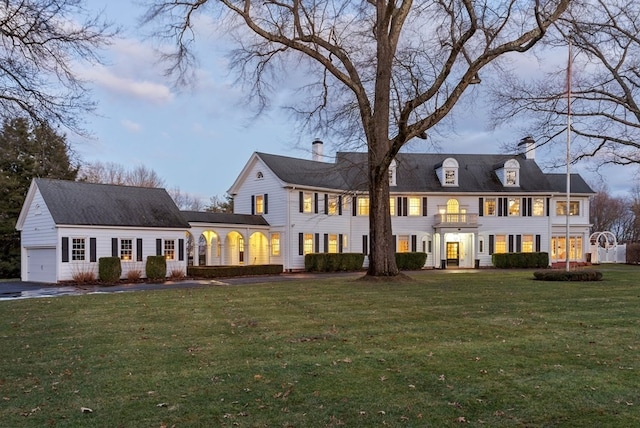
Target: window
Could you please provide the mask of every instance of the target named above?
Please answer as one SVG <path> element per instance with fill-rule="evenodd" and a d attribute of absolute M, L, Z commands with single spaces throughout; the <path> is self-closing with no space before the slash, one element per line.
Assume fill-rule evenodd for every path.
<path fill-rule="evenodd" d="M 311 213 L 313 210 L 313 195 L 314 194 L 305 192 L 303 195 L 303 212 L 306 213 Z"/>
<path fill-rule="evenodd" d="M 522 235 L 522 247 L 521 251 L 526 253 L 533 252 L 534 250 L 534 240 L 533 235 Z"/>
<path fill-rule="evenodd" d="M 421 199 L 418 197 L 409 197 L 408 204 L 409 202 L 409 216 L 420 216 L 421 214 Z"/>
<path fill-rule="evenodd" d="M 556 201 L 556 216 L 567 216 L 567 211 L 566 207 L 567 207 L 566 201 Z M 579 201 L 570 201 L 569 210 L 569 216 L 575 216 L 580 214 L 580 208 Z"/>
<path fill-rule="evenodd" d="M 164 240 L 164 255 L 166 260 L 175 260 L 175 241 L 173 240 Z"/>
<path fill-rule="evenodd" d="M 484 215 L 487 216 L 495 216 L 496 214 L 496 199 L 494 198 L 486 198 L 484 202 Z"/>
<path fill-rule="evenodd" d="M 495 235 L 495 246 L 494 253 L 498 254 L 502 253 L 506 253 L 506 236 L 504 235 Z"/>
<path fill-rule="evenodd" d="M 344 234 L 342 236 L 342 252 L 347 251 L 348 247 L 348 243 L 347 236 L 348 235 Z"/>
<path fill-rule="evenodd" d="M 532 215 L 535 216 L 544 216 L 544 198 L 534 198 L 533 200 Z"/>
<path fill-rule="evenodd" d="M 506 173 L 506 182 L 505 182 L 507 186 L 516 186 L 517 184 L 517 171 L 515 170 L 507 170 Z"/>
<path fill-rule="evenodd" d="M 391 161 L 388 171 L 389 177 L 389 185 L 392 186 L 396 186 L 396 177 L 397 165 L 395 159 Z"/>
<path fill-rule="evenodd" d="M 436 173 L 440 182 L 442 186 L 458 186 L 458 173 L 459 165 L 457 161 L 453 158 L 448 158 L 443 161 L 441 165 L 436 168 Z"/>
<path fill-rule="evenodd" d="M 551 253 L 552 260 L 566 260 L 566 236 L 553 236 L 552 239 L 551 249 Z M 582 251 L 582 236 L 570 236 L 569 260 L 581 260 L 583 252 Z"/>
<path fill-rule="evenodd" d="M 255 213 L 258 214 L 264 214 L 264 195 L 256 195 L 255 198 Z"/>
<path fill-rule="evenodd" d="M 327 214 L 332 215 L 337 215 L 339 211 L 338 209 L 339 203 L 339 199 L 337 195 L 330 195 L 328 198 L 328 203 L 327 210 L 328 210 Z"/>
<path fill-rule="evenodd" d="M 397 252 L 402 253 L 410 252 L 409 251 L 409 236 L 407 235 L 400 235 L 398 238 L 398 243 Z"/>
<path fill-rule="evenodd" d="M 307 233 L 309 234 L 304 234 L 303 241 L 303 254 L 313 253 L 313 234 Z"/>
<path fill-rule="evenodd" d="M 327 252 L 330 253 L 338 253 L 338 235 L 336 234 L 329 234 L 328 237 L 328 245 Z"/>
<path fill-rule="evenodd" d="M 445 171 L 445 185 L 455 185 L 456 183 L 456 171 L 452 169 L 448 169 L 446 170 Z"/>
<path fill-rule="evenodd" d="M 274 256 L 279 256 L 280 254 L 280 234 L 278 233 L 273 233 L 271 236 L 271 254 Z"/>
<path fill-rule="evenodd" d="M 519 172 L 520 166 L 518 161 L 514 159 L 508 159 L 496 172 L 503 185 L 504 186 L 515 187 L 519 186 Z"/>
<path fill-rule="evenodd" d="M 131 239 L 121 239 L 120 242 L 120 259 L 126 261 L 130 261 L 132 260 L 133 250 L 133 240 Z"/>
<path fill-rule="evenodd" d="M 390 197 L 389 202 L 390 210 L 390 214 L 391 216 L 395 216 L 396 214 L 396 198 L 394 197 Z"/>
<path fill-rule="evenodd" d="M 508 215 L 511 216 L 519 216 L 520 214 L 520 198 L 509 198 L 508 203 Z"/>
<path fill-rule="evenodd" d="M 367 197 L 358 197 L 357 200 L 357 215 L 362 216 L 370 215 L 369 214 L 369 198 Z"/>
<path fill-rule="evenodd" d="M 72 254 L 71 261 L 85 261 L 85 238 L 72 238 Z"/>
<path fill-rule="evenodd" d="M 256 179 L 258 179 L 259 180 L 264 178 L 264 176 L 262 172 L 260 171 L 258 171 L 256 175 Z"/>
<path fill-rule="evenodd" d="M 484 238 L 482 237 L 480 237 L 478 243 L 478 252 L 480 253 L 484 253 Z"/>

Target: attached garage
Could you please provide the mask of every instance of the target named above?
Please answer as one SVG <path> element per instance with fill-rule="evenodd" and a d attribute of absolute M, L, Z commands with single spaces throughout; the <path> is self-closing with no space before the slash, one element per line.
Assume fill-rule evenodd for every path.
<path fill-rule="evenodd" d="M 57 283 L 56 272 L 56 248 L 27 248 L 27 277 L 22 279 L 26 281 Z"/>

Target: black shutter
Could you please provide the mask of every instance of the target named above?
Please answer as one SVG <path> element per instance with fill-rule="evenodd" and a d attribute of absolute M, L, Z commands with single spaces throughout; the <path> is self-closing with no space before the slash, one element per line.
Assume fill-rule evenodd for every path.
<path fill-rule="evenodd" d="M 504 197 L 506 198 L 503 198 L 503 216 L 508 216 L 508 198 Z"/>
<path fill-rule="evenodd" d="M 532 208 L 532 199 L 534 198 L 527 198 L 528 216 L 532 216 L 533 215 Z"/>
<path fill-rule="evenodd" d="M 342 195 L 339 195 L 338 198 L 338 215 L 342 215 Z"/>
<path fill-rule="evenodd" d="M 112 238 L 111 241 L 111 252 L 112 257 L 118 257 L 118 239 L 116 238 Z"/>
<path fill-rule="evenodd" d="M 324 213 L 326 216 L 329 212 L 328 207 L 328 194 L 324 194 Z"/>
<path fill-rule="evenodd" d="M 304 235 L 303 233 L 299 233 L 298 241 L 299 245 L 299 255 L 303 255 L 304 253 Z"/>
<path fill-rule="evenodd" d="M 319 212 L 318 193 L 314 193 L 314 213 L 318 214 L 317 213 Z"/>
<path fill-rule="evenodd" d="M 299 194 L 299 211 L 300 213 L 304 212 L 304 195 L 302 191 L 300 191 Z"/>
<path fill-rule="evenodd" d="M 411 250 L 412 252 L 416 252 L 417 250 L 417 236 L 415 235 L 411 235 Z"/>
<path fill-rule="evenodd" d="M 546 216 L 548 217 L 550 214 L 550 198 L 546 198 Z"/>
<path fill-rule="evenodd" d="M 255 215 L 255 196 L 253 195 L 251 195 L 251 215 Z"/>
<path fill-rule="evenodd" d="M 96 238 L 90 238 L 90 262 L 96 262 L 97 260 L 97 251 L 96 246 L 97 248 Z"/>
<path fill-rule="evenodd" d="M 162 239 L 156 239 L 156 255 L 158 256 L 162 255 Z"/>
<path fill-rule="evenodd" d="M 184 259 L 184 239 L 179 239 L 178 242 L 178 247 L 179 245 L 178 252 L 178 259 L 179 261 L 183 261 Z"/>
<path fill-rule="evenodd" d="M 516 246 L 515 251 L 519 253 L 520 252 L 522 251 L 522 235 L 516 235 Z"/>
<path fill-rule="evenodd" d="M 541 248 L 541 235 L 537 234 L 536 236 L 535 234 L 535 250 L 536 252 L 540 252 Z"/>
<path fill-rule="evenodd" d="M 356 217 L 355 216 L 357 215 L 357 197 L 358 196 L 354 195 L 352 197 L 352 216 Z"/>
<path fill-rule="evenodd" d="M 316 253 L 320 253 L 320 235 L 319 233 L 315 233 L 314 236 L 314 252 Z"/>
<path fill-rule="evenodd" d="M 403 197 L 402 199 L 403 205 L 403 211 L 402 215 L 405 216 L 409 215 L 408 214 L 408 199 L 407 197 Z"/>
<path fill-rule="evenodd" d="M 427 197 L 423 197 L 422 200 L 422 216 L 426 216 L 428 215 L 427 210 Z"/>
<path fill-rule="evenodd" d="M 498 198 L 498 216 L 503 216 L 503 198 Z"/>
<path fill-rule="evenodd" d="M 323 237 L 324 251 L 324 253 L 328 253 L 329 243 L 329 235 L 325 233 Z"/>
<path fill-rule="evenodd" d="M 338 237 L 338 251 L 339 253 L 343 253 L 344 248 L 343 247 L 343 234 L 339 234 Z"/>
<path fill-rule="evenodd" d="M 69 238 L 67 237 L 62 237 L 61 250 L 61 257 L 62 257 L 61 261 L 64 262 L 69 262 Z"/>
<path fill-rule="evenodd" d="M 136 241 L 136 260 L 138 261 L 142 261 L 143 259 L 143 243 L 142 238 L 138 238 Z"/>
<path fill-rule="evenodd" d="M 492 255 L 494 252 L 494 239 L 495 241 L 494 235 L 489 235 L 489 246 L 488 251 L 489 255 Z"/>
<path fill-rule="evenodd" d="M 362 251 L 364 255 L 368 255 L 368 246 L 369 248 L 368 241 L 368 235 L 363 235 L 362 238 Z"/>
<path fill-rule="evenodd" d="M 397 252 L 397 246 L 396 239 L 396 235 L 392 235 L 393 253 Z"/>
<path fill-rule="evenodd" d="M 527 207 L 526 198 L 522 197 L 524 198 L 521 198 L 521 216 L 525 217 L 529 215 L 527 209 Z"/>
<path fill-rule="evenodd" d="M 508 252 L 510 253 L 514 252 L 514 236 L 512 235 L 508 235 Z"/>
<path fill-rule="evenodd" d="M 268 214 L 268 194 L 264 194 L 264 207 L 263 212 L 264 214 Z"/>
<path fill-rule="evenodd" d="M 479 216 L 483 216 L 484 214 L 484 198 L 479 198 L 479 204 L 478 208 Z"/>
<path fill-rule="evenodd" d="M 398 216 L 402 216 L 402 197 L 397 197 L 396 210 L 395 215 Z"/>

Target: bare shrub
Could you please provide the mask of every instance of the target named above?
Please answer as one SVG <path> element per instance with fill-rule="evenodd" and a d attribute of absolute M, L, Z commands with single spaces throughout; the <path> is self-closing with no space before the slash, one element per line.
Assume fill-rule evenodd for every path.
<path fill-rule="evenodd" d="M 72 277 L 73 281 L 79 284 L 84 284 L 91 283 L 96 281 L 96 275 L 94 271 L 91 266 L 85 265 L 75 267 L 72 273 Z"/>
<path fill-rule="evenodd" d="M 173 269 L 170 271 L 169 278 L 169 279 L 174 280 L 179 280 L 184 279 L 185 275 L 184 271 L 181 269 Z"/>
<path fill-rule="evenodd" d="M 134 268 L 127 271 L 126 276 L 127 280 L 132 282 L 139 281 L 142 277 L 142 270 L 138 268 Z"/>

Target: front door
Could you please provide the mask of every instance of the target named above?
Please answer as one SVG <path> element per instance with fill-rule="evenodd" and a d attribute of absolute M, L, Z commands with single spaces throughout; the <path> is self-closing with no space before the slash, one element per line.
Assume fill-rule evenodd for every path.
<path fill-rule="evenodd" d="M 446 242 L 446 248 L 447 266 L 459 266 L 459 242 Z"/>

